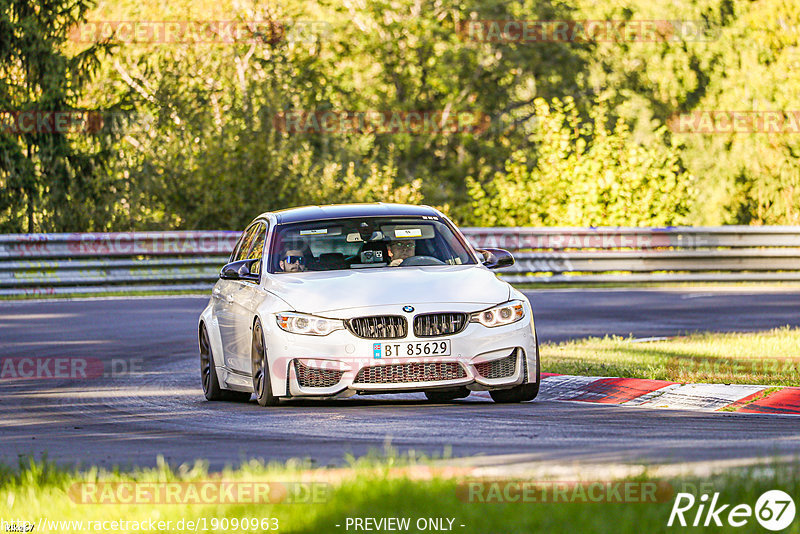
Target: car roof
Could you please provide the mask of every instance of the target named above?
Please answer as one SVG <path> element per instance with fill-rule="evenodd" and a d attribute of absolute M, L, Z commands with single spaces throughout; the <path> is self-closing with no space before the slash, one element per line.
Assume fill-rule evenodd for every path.
<path fill-rule="evenodd" d="M 437 216 L 442 215 L 432 207 L 427 206 L 381 203 L 362 203 L 360 204 L 341 204 L 318 206 L 319 205 L 299 207 L 272 212 L 279 224 L 330 219 L 381 216 L 393 217 L 400 216 Z M 265 213 L 260 217 L 266 217 L 269 213 Z"/>

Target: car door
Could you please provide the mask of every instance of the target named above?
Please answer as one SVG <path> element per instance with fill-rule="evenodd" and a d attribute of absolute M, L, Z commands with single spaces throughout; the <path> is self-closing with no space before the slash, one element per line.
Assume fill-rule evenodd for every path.
<path fill-rule="evenodd" d="M 251 374 L 251 356 L 252 326 L 257 307 L 263 299 L 265 294 L 259 282 L 241 280 L 233 282 L 238 286 L 232 293 L 233 297 L 231 311 L 235 341 L 235 355 L 231 360 L 231 368 L 242 373 Z M 263 271 L 263 259 L 268 227 L 264 221 L 258 223 L 254 237 L 248 250 L 241 259 L 259 260 L 252 265 L 251 272 L 259 274 Z"/>
<path fill-rule="evenodd" d="M 234 304 L 236 296 L 242 284 L 238 281 L 219 279 L 212 292 L 214 314 L 217 319 L 223 348 L 223 359 L 225 367 L 229 369 L 235 369 L 238 347 L 235 324 Z M 229 261 L 237 261 L 245 258 L 251 249 L 260 227 L 258 223 L 253 223 L 244 231 L 231 256 Z"/>

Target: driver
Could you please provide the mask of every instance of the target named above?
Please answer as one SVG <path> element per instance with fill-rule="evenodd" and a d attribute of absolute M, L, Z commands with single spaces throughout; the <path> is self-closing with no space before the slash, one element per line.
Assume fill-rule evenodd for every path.
<path fill-rule="evenodd" d="M 406 259 L 415 255 L 415 242 L 412 240 L 402 240 L 398 241 L 393 241 L 388 244 L 388 255 L 391 260 L 388 266 L 398 266 Z"/>
<path fill-rule="evenodd" d="M 305 262 L 305 258 L 302 251 L 298 249 L 287 249 L 280 256 L 279 266 L 282 272 L 302 272 L 306 270 Z"/>

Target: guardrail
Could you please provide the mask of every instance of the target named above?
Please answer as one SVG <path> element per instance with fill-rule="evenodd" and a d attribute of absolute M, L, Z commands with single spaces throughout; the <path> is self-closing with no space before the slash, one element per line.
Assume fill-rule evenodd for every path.
<path fill-rule="evenodd" d="M 461 229 L 476 248 L 505 248 L 515 253 L 516 265 L 499 271 L 504 279 L 514 283 L 580 283 L 728 281 L 800 281 L 800 226 L 727 226 L 722 227 L 626 228 L 467 228 Z M 84 293 L 102 293 L 118 291 L 149 291 L 208 290 L 237 240 L 239 231 L 195 231 L 191 232 L 157 232 L 0 235 L 0 295 Z"/>
<path fill-rule="evenodd" d="M 516 265 L 502 270 L 504 280 L 514 283 L 633 283 L 775 281 L 800 281 L 800 226 L 724 226 L 718 227 L 621 228 L 467 228 L 463 229 L 475 246 L 505 248 L 515 252 Z"/>

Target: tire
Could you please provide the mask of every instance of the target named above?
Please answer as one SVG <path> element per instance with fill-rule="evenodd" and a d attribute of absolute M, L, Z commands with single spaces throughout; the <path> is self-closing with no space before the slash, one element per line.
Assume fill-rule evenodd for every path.
<path fill-rule="evenodd" d="M 258 404 L 263 407 L 270 406 L 276 406 L 279 402 L 279 398 L 272 394 L 271 383 L 267 355 L 267 351 L 262 327 L 259 319 L 256 318 L 253 328 L 253 337 L 251 347 L 251 354 L 253 385 L 254 391 Z"/>
<path fill-rule="evenodd" d="M 525 402 L 533 400 L 537 397 L 539 392 L 541 379 L 540 360 L 538 339 L 537 335 L 536 344 L 536 354 L 537 358 L 536 369 L 536 383 L 526 383 L 507 389 L 489 391 L 490 395 L 494 402 L 499 403 L 516 403 Z"/>
<path fill-rule="evenodd" d="M 220 386 L 209 338 L 205 324 L 201 324 L 199 334 L 200 360 L 201 382 L 205 398 L 209 401 L 224 401 L 247 402 L 250 400 L 251 394 L 246 392 L 241 392 L 222 389 Z"/>
<path fill-rule="evenodd" d="M 424 392 L 428 400 L 434 402 L 445 402 L 468 397 L 471 393 L 469 389 L 465 387 L 458 387 L 456 388 L 452 388 L 429 390 Z"/>

